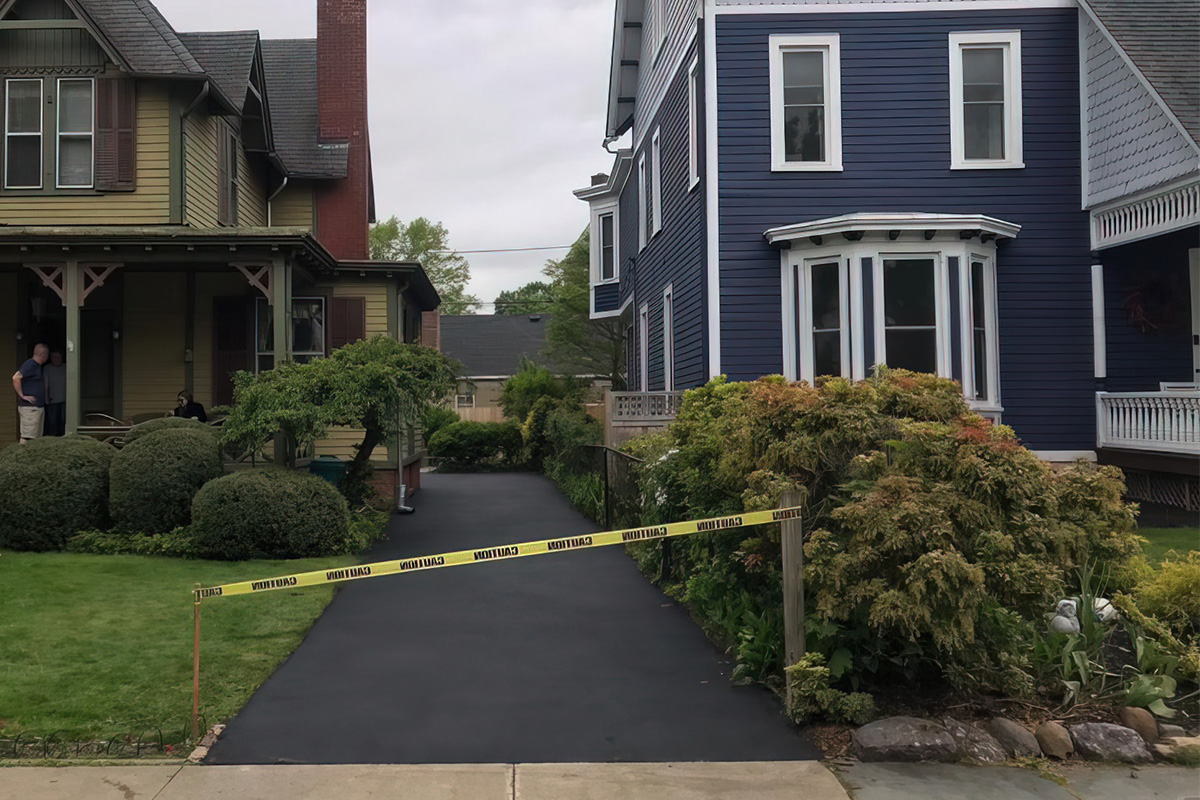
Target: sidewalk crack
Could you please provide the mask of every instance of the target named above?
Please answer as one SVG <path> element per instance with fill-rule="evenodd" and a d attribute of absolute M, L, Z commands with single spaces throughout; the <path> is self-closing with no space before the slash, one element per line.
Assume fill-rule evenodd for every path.
<path fill-rule="evenodd" d="M 157 800 L 166 790 L 174 779 L 187 765 L 186 763 L 180 765 L 178 769 L 172 775 L 163 787 L 155 794 L 151 800 Z"/>
<path fill-rule="evenodd" d="M 516 763 L 510 765 L 511 768 L 509 780 L 509 785 L 511 792 L 510 800 L 517 800 L 516 779 Z"/>

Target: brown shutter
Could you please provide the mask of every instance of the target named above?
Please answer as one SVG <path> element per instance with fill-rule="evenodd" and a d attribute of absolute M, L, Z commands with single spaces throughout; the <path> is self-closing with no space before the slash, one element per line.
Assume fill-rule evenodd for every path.
<path fill-rule="evenodd" d="M 96 126 L 95 159 L 96 163 L 95 186 L 99 191 L 134 191 L 136 187 L 136 84 L 133 78 L 98 78 L 96 82 Z"/>
<path fill-rule="evenodd" d="M 224 124 L 220 123 L 218 127 L 217 143 L 218 181 L 218 223 L 222 225 L 232 225 L 231 190 L 231 183 L 232 177 L 229 173 L 229 150 L 230 138 Z"/>
<path fill-rule="evenodd" d="M 335 297 L 331 299 L 330 330 L 330 349 L 337 349 L 343 346 L 366 338 L 365 325 L 365 298 L 359 297 Z"/>

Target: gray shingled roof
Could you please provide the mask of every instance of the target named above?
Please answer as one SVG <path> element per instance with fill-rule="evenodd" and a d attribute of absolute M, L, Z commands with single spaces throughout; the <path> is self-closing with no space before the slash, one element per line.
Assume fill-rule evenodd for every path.
<path fill-rule="evenodd" d="M 202 75 L 204 70 L 150 0 L 75 0 L 77 5 L 125 60 L 134 73 L 145 75 L 177 76 L 184 75 Z"/>
<path fill-rule="evenodd" d="M 516 373 L 523 357 L 540 364 L 540 352 L 545 343 L 545 331 L 549 315 L 465 315 L 440 317 L 440 341 L 443 354 L 462 363 L 463 377 L 510 376 Z"/>
<path fill-rule="evenodd" d="M 1200 142 L 1200 0 L 1086 0 L 1089 7 L 1182 123 L 1194 141 Z"/>
<path fill-rule="evenodd" d="M 265 84 L 270 101 L 275 148 L 289 174 L 296 177 L 343 178 L 347 175 L 348 147 L 344 144 L 321 143 L 317 111 L 317 88 L 316 41 L 312 39 L 285 39 L 261 41 Z"/>
<path fill-rule="evenodd" d="M 180 33 L 178 37 L 225 96 L 231 101 L 239 113 L 243 109 L 255 53 L 259 37 L 258 31 L 196 32 Z"/>

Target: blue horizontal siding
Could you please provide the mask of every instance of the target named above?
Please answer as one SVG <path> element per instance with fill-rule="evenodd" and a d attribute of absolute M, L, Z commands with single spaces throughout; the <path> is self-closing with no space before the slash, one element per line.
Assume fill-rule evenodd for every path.
<path fill-rule="evenodd" d="M 997 264 L 1003 418 L 1031 448 L 1052 450 L 1089 449 L 1094 441 L 1094 427 L 1088 221 L 1080 206 L 1080 163 L 1077 16 L 1075 9 L 1034 9 L 1017 11 L 718 16 L 717 41 L 722 372 L 736 380 L 782 371 L 780 254 L 765 243 L 762 232 L 771 227 L 855 212 L 981 213 L 1023 225 L 1018 238 L 1001 246 Z M 1023 55 L 1023 141 L 1025 169 L 950 171 L 948 34 L 953 31 L 1020 29 Z M 841 36 L 843 172 L 774 174 L 770 169 L 770 117 L 768 36 L 773 33 L 836 33 Z"/>
<path fill-rule="evenodd" d="M 620 306 L 620 296 L 619 285 L 616 283 L 609 283 L 594 286 L 594 312 L 599 313 L 616 311 Z"/>

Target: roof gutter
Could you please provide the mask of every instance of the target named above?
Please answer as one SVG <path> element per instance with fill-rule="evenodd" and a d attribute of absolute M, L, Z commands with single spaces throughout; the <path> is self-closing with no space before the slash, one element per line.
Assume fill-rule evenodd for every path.
<path fill-rule="evenodd" d="M 274 199 L 286 188 L 289 182 L 289 177 L 285 174 L 283 177 L 281 185 L 267 198 L 267 226 L 271 227 L 273 223 L 273 216 L 272 212 L 273 208 L 272 204 Z"/>
<path fill-rule="evenodd" d="M 211 81 L 206 80 L 197 96 L 187 108 L 180 114 L 180 135 L 181 139 L 179 168 L 180 172 L 180 224 L 187 224 L 186 180 L 187 176 L 186 164 L 187 134 L 187 126 L 185 122 L 192 112 L 203 103 L 210 93 Z"/>

